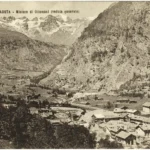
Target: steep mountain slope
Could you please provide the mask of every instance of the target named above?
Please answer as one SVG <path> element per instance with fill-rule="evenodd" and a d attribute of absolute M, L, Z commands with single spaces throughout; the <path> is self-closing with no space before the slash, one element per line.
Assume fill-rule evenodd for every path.
<path fill-rule="evenodd" d="M 36 17 L 32 19 L 28 19 L 27 17 L 16 18 L 12 17 L 13 16 L 1 18 L 0 23 L 1 26 L 20 32 L 34 39 L 39 40 L 46 42 L 51 42 L 55 44 L 67 45 L 71 45 L 81 34 L 81 33 L 86 26 L 87 28 L 88 24 L 92 21 L 89 19 L 76 19 L 72 20 L 72 19 L 66 16 L 55 16 L 49 15 L 44 18 L 40 18 Z"/>
<path fill-rule="evenodd" d="M 60 45 L 60 46 L 55 45 L 51 43 L 48 44 L 40 41 L 30 39 L 25 35 L 21 33 L 15 31 L 11 31 L 7 29 L 1 27 L 0 30 L 0 66 L 1 70 L 12 70 L 19 69 L 17 70 L 37 71 L 43 71 L 43 72 L 47 71 L 53 67 L 55 65 L 60 62 L 66 53 L 65 51 L 65 47 Z"/>
<path fill-rule="evenodd" d="M 62 86 L 68 88 L 74 88 L 82 90 L 97 90 L 103 92 L 109 92 L 120 88 L 120 86 L 133 78 L 135 74 L 142 75 L 149 74 L 150 72 L 148 65 L 150 57 L 150 2 L 119 2 L 112 5 L 106 10 L 102 13 L 86 28 L 79 39 L 72 47 L 72 52 L 69 58 L 64 61 L 63 64 L 57 67 L 51 76 L 41 81 L 42 84 L 46 84 L 51 83 L 53 78 L 56 78 L 54 84 L 58 86 Z"/>

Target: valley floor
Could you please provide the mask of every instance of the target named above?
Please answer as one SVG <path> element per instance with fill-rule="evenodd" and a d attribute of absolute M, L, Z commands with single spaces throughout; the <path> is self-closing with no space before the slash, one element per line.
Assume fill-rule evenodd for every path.
<path fill-rule="evenodd" d="M 111 148 L 119 148 L 117 144 L 121 144 L 125 148 L 144 148 L 149 147 L 150 129 L 150 123 L 149 119 L 150 114 L 147 112 L 143 112 L 143 104 L 146 102 L 150 102 L 149 98 L 142 98 L 124 97 L 108 95 L 107 94 L 99 95 L 99 93 L 75 93 L 71 94 L 71 92 L 60 89 L 55 89 L 34 84 L 9 85 L 9 84 L 5 85 L 1 84 L 1 94 L 0 92 L 1 99 L 0 104 L 7 109 L 11 107 L 17 107 L 19 101 L 22 100 L 25 102 L 29 109 L 30 114 L 34 115 L 38 115 L 45 119 L 49 122 L 55 126 L 62 124 L 67 124 L 72 126 L 76 125 L 85 127 L 89 131 L 91 135 L 95 134 L 95 141 L 97 144 L 96 148 L 107 148 L 107 145 L 102 145 L 106 143 L 101 140 L 106 139 L 111 145 L 114 141 L 117 145 Z M 13 145 L 9 144 L 11 146 Z M 5 146 L 2 147 L 5 148 Z"/>

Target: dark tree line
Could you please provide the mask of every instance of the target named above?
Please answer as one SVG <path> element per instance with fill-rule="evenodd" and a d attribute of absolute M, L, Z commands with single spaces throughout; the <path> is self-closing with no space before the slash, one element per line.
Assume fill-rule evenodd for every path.
<path fill-rule="evenodd" d="M 122 144 L 115 141 L 110 141 L 108 137 L 104 138 L 106 139 L 101 139 L 98 144 L 100 144 L 98 146 L 99 150 L 100 148 L 111 149 L 123 149 L 123 148 Z"/>
<path fill-rule="evenodd" d="M 95 146 L 94 137 L 89 133 L 88 129 L 87 129 L 82 126 L 63 124 L 57 126 L 52 124 L 45 119 L 41 117 L 38 115 L 32 115 L 30 114 L 27 106 L 21 102 L 22 103 L 18 103 L 18 107 L 14 108 L 6 109 L 1 106 L 0 107 L 0 138 L 12 142 L 14 146 L 14 148 L 41 148 L 39 149 L 46 148 L 94 148 Z"/>

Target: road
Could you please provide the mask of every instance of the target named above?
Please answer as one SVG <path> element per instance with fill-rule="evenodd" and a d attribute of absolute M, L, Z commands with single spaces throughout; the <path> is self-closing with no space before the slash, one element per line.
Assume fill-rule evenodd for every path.
<path fill-rule="evenodd" d="M 83 109 L 94 110 L 103 110 L 101 108 L 95 107 L 88 105 L 80 104 L 74 103 L 74 100 L 73 100 L 68 103 L 72 106 L 78 107 Z M 61 100 L 65 102 L 67 100 L 61 97 L 59 97 Z"/>
<path fill-rule="evenodd" d="M 72 106 L 73 106 L 85 109 L 92 110 L 98 110 L 99 109 L 100 111 L 100 108 L 91 106 L 90 105 L 78 104 L 74 103 L 70 103 L 71 105 Z"/>

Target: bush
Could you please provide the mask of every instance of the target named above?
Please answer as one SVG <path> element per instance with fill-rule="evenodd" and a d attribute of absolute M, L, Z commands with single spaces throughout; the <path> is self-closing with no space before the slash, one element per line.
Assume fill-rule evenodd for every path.
<path fill-rule="evenodd" d="M 105 139 L 101 139 L 98 144 L 99 144 L 98 148 L 111 149 L 123 149 L 123 148 L 122 144 L 118 143 L 115 141 L 109 141 L 109 139 L 107 138 Z"/>
<path fill-rule="evenodd" d="M 31 115 L 29 112 L 28 108 L 25 104 L 19 103 L 17 109 L 6 109 L 2 107 L 0 110 L 0 132 L 1 138 L 6 139 L 13 142 L 13 145 L 17 148 L 23 148 L 27 149 L 31 148 L 34 149 L 41 148 L 39 149 L 48 148 L 46 149 L 53 148 L 94 148 L 95 146 L 94 138 L 85 127 L 81 126 L 76 126 L 78 125 L 71 126 L 67 124 L 63 124 L 59 126 L 52 125 L 52 124 L 45 119 L 41 117 L 38 115 Z"/>
<path fill-rule="evenodd" d="M 105 107 L 108 109 L 110 109 L 114 106 L 113 105 L 112 103 L 108 101 Z"/>
<path fill-rule="evenodd" d="M 78 148 L 83 148 L 81 149 L 90 148 L 94 148 L 95 146 L 94 138 L 85 127 L 81 126 L 76 126 L 78 125 L 71 126 L 67 124 L 63 124 L 65 125 L 59 126 L 56 128 L 56 130 L 57 135 L 56 136 L 57 144 L 57 148 L 66 148 L 64 149 L 73 148 L 71 149 Z"/>
<path fill-rule="evenodd" d="M 92 62 L 93 62 L 97 60 L 100 62 L 102 62 L 102 58 L 106 56 L 107 55 L 107 51 L 102 51 L 96 52 L 97 51 L 93 52 L 93 53 L 91 57 Z"/>

